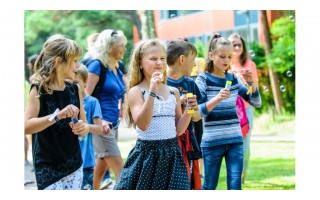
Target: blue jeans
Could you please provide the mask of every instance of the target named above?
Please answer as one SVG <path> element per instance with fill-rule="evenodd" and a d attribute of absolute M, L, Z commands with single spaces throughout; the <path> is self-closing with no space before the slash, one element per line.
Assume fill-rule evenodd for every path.
<path fill-rule="evenodd" d="M 204 190 L 212 190 L 216 189 L 218 183 L 220 170 L 223 157 L 225 159 L 227 171 L 227 184 L 228 190 L 241 190 L 241 176 L 243 168 L 243 143 L 234 143 L 232 144 L 221 145 L 209 147 L 202 147 L 203 160 L 204 164 L 204 173 L 205 171 L 204 182 L 202 188 Z"/>
<path fill-rule="evenodd" d="M 250 107 L 246 108 L 246 113 L 248 118 L 249 124 L 249 132 L 245 138 L 243 138 L 243 149 L 244 153 L 243 166 L 243 171 L 246 172 L 247 172 L 250 156 L 250 144 L 251 134 L 253 127 L 253 109 L 251 105 Z"/>
<path fill-rule="evenodd" d="M 93 186 L 92 187 L 93 183 L 93 175 L 94 167 L 90 167 L 88 168 L 84 168 L 83 171 L 83 181 L 81 186 L 81 190 L 92 190 Z"/>

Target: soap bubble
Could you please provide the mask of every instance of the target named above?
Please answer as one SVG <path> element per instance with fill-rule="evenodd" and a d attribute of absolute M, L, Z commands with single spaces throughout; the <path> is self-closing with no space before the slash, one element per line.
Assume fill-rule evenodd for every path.
<path fill-rule="evenodd" d="M 269 92 L 267 91 L 269 90 L 267 86 L 262 86 L 262 87 L 265 92 Z"/>
<path fill-rule="evenodd" d="M 249 53 L 250 56 L 253 57 L 255 56 L 255 52 L 252 50 L 250 50 Z"/>
<path fill-rule="evenodd" d="M 288 77 L 292 77 L 292 72 L 291 71 L 287 71 L 286 74 Z"/>
<path fill-rule="evenodd" d="M 284 92 L 286 91 L 286 87 L 283 85 L 281 85 L 280 88 L 281 91 Z"/>
<path fill-rule="evenodd" d="M 295 21 L 295 17 L 291 15 L 292 16 L 289 16 L 290 21 L 293 22 Z"/>

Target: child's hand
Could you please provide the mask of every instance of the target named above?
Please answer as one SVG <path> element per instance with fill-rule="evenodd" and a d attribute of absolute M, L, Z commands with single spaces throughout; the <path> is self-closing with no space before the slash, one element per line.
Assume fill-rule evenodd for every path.
<path fill-rule="evenodd" d="M 187 101 L 186 95 L 181 95 L 180 97 L 181 107 L 186 107 Z"/>
<path fill-rule="evenodd" d="M 186 95 L 181 95 L 180 98 L 181 107 L 182 113 L 185 111 L 187 103 L 187 100 Z"/>
<path fill-rule="evenodd" d="M 229 98 L 231 93 L 228 89 L 224 88 L 223 89 L 222 88 L 216 97 L 221 101 L 221 100 Z"/>
<path fill-rule="evenodd" d="M 157 93 L 159 85 L 160 85 L 163 80 L 163 74 L 160 72 L 154 72 L 151 77 L 150 86 L 149 91 L 155 93 Z"/>
<path fill-rule="evenodd" d="M 75 123 L 71 122 L 69 124 L 72 129 L 72 132 L 76 135 L 84 136 L 89 132 L 89 128 L 88 124 L 84 123 L 82 120 L 78 120 L 78 122 L 74 124 Z"/>
<path fill-rule="evenodd" d="M 73 118 L 77 117 L 79 113 L 79 109 L 75 106 L 73 104 L 69 104 L 69 105 L 65 107 L 65 108 L 58 112 L 57 116 L 59 119 L 68 118 L 68 117 Z"/>
<path fill-rule="evenodd" d="M 198 96 L 194 95 L 193 96 L 188 98 L 187 101 L 188 99 L 188 107 L 194 109 L 196 112 L 198 110 L 197 97 Z"/>

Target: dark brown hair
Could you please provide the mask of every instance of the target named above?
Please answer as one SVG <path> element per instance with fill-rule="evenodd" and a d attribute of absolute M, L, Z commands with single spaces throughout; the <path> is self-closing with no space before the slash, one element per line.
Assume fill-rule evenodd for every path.
<path fill-rule="evenodd" d="M 207 56 L 205 66 L 205 71 L 209 72 L 209 73 L 213 72 L 214 66 L 214 65 L 213 61 L 209 58 L 209 54 L 210 52 L 214 53 L 216 51 L 222 46 L 232 46 L 230 41 L 229 41 L 222 37 L 219 33 L 215 33 L 212 37 L 209 43 L 208 53 Z"/>
<path fill-rule="evenodd" d="M 194 45 L 189 42 L 179 39 L 175 40 L 173 40 L 168 43 L 167 48 L 167 63 L 169 66 L 174 64 L 177 59 L 178 58 L 182 55 L 187 56 L 191 52 L 196 55 L 197 53 L 197 51 Z"/>
<path fill-rule="evenodd" d="M 240 39 L 242 44 L 242 48 L 243 50 L 240 56 L 240 62 L 242 66 L 243 66 L 248 58 L 248 54 L 246 45 L 244 40 L 238 33 L 235 33 L 231 34 L 228 38 L 228 39 L 231 43 L 233 39 L 236 38 Z"/>

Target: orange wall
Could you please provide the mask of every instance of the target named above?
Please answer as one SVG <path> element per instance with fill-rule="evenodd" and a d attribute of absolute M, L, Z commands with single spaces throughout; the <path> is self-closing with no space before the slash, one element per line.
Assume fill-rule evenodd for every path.
<path fill-rule="evenodd" d="M 205 11 L 182 16 L 168 20 L 163 21 L 159 21 L 160 15 L 160 11 L 155 11 L 155 24 L 156 28 L 157 36 L 160 40 L 168 40 L 175 39 L 181 37 L 181 38 L 186 37 L 198 35 L 206 33 L 215 32 L 222 30 L 231 29 L 234 27 L 234 10 L 228 11 Z"/>

